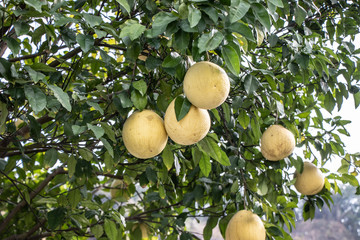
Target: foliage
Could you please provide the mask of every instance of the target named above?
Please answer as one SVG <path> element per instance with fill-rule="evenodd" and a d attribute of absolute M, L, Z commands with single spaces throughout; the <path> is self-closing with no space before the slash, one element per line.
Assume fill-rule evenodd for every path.
<path fill-rule="evenodd" d="M 76 236 L 85 239 L 92 236 L 101 239 L 141 238 L 140 224 L 146 223 L 150 234 L 165 239 L 189 239 L 194 236 L 184 228 L 186 219 L 201 216 L 209 217 L 204 232 L 204 239 L 210 239 L 212 229 L 218 224 L 223 234 L 230 218 L 236 211 L 245 208 L 251 209 L 264 220 L 269 239 L 292 239 L 282 228 L 292 229 L 295 223 L 295 209 L 300 199 L 306 199 L 304 219 L 313 218 L 316 208 L 332 201 L 330 190 L 338 191 L 337 182 L 347 182 L 356 187 L 360 186 L 356 178 L 360 155 L 346 152 L 340 136 L 349 134 L 345 127 L 349 122 L 339 117 L 326 117 L 326 111 L 330 113 L 336 108 L 340 109 L 345 99 L 354 98 L 356 108 L 360 103 L 359 82 L 360 78 L 359 51 L 354 44 L 354 36 L 360 32 L 359 1 L 331 0 L 303 1 L 261 0 L 184 0 L 180 1 L 160 0 L 82 0 L 70 1 L 3 0 L 0 6 L 0 55 L 0 76 L 1 80 L 0 115 L 0 235 L 6 239 L 71 239 Z M 182 93 L 183 76 L 191 63 L 208 59 L 224 68 L 231 79 L 231 92 L 226 102 L 219 107 L 210 111 L 212 120 L 211 132 L 200 143 L 190 146 L 175 145 L 170 139 L 162 154 L 151 159 L 137 159 L 128 154 L 122 141 L 121 132 L 124 121 L 134 110 L 151 109 L 163 116 L 169 102 Z M 259 150 L 259 140 L 263 131 L 273 123 L 281 124 L 293 132 L 297 140 L 297 152 L 280 162 L 266 162 Z M 293 188 L 294 167 L 301 171 L 303 160 L 311 160 L 319 166 L 340 157 L 343 165 L 337 173 L 328 173 L 327 169 L 321 168 L 327 178 L 324 190 L 316 196 L 300 196 Z M 112 179 L 123 179 L 132 198 L 126 203 L 109 198 Z"/>

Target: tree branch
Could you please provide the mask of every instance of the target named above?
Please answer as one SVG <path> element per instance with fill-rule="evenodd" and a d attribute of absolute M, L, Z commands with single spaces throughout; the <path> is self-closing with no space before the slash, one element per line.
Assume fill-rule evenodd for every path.
<path fill-rule="evenodd" d="M 68 173 L 61 167 L 59 167 L 52 173 L 45 178 L 41 183 L 34 191 L 29 194 L 30 200 L 31 200 L 41 192 L 47 185 L 56 175 Z M 27 203 L 25 200 L 22 200 L 21 202 L 17 204 L 15 208 L 9 213 L 0 225 L 0 233 L 4 231 L 5 230 L 7 226 L 14 217 Z"/>
<path fill-rule="evenodd" d="M 46 220 L 44 219 L 41 220 L 32 228 L 27 232 L 22 234 L 16 235 L 14 235 L 3 240 L 13 240 L 28 239 L 28 237 L 32 235 L 34 233 L 44 224 Z"/>

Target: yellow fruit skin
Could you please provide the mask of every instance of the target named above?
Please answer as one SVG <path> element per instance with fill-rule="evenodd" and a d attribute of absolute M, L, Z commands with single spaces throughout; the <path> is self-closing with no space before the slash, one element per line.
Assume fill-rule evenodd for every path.
<path fill-rule="evenodd" d="M 168 137 L 166 132 L 162 118 L 157 114 L 150 110 L 144 110 L 140 112 L 134 112 L 125 122 L 123 127 L 122 134 L 123 139 L 126 149 L 134 156 L 138 158 L 143 159 L 151 158 L 157 155 L 162 152 L 166 145 Z"/>
<path fill-rule="evenodd" d="M 259 216 L 247 210 L 241 210 L 234 215 L 229 222 L 225 234 L 225 239 L 228 240 L 265 240 L 266 236 L 266 231 L 264 226 Z"/>
<path fill-rule="evenodd" d="M 198 108 L 192 105 L 189 111 L 185 117 L 179 121 L 177 121 L 175 111 L 175 98 L 169 105 L 165 113 L 164 121 L 166 130 L 170 138 L 176 143 L 183 145 L 190 145 L 196 143 L 202 139 L 206 136 L 210 128 L 211 122 L 210 116 L 207 110 Z"/>
<path fill-rule="evenodd" d="M 290 155 L 294 151 L 295 145 L 295 138 L 293 134 L 287 129 L 280 125 L 272 125 L 264 132 L 261 138 L 261 152 L 264 157 L 268 160 L 273 161 L 278 161 Z"/>
<path fill-rule="evenodd" d="M 110 194 L 112 199 L 117 198 L 122 202 L 126 202 L 130 198 L 126 188 L 126 184 L 122 181 L 124 180 L 117 179 L 112 182 L 111 187 Z"/>
<path fill-rule="evenodd" d="M 199 62 L 190 67 L 186 73 L 183 84 L 184 89 L 184 93 L 190 102 L 195 106 L 199 108 L 208 109 L 212 109 L 217 107 L 221 105 L 226 99 L 229 94 L 230 88 L 230 82 L 228 77 L 226 73 L 222 68 L 215 64 L 207 61 L 202 61 L 204 62 Z"/>
<path fill-rule="evenodd" d="M 304 162 L 304 166 L 303 171 L 301 174 L 297 172 L 295 174 L 296 181 L 295 182 L 295 187 L 299 193 L 306 195 L 314 195 L 318 193 L 323 189 L 324 185 L 324 177 L 323 177 L 321 172 L 313 163 L 309 162 Z"/>

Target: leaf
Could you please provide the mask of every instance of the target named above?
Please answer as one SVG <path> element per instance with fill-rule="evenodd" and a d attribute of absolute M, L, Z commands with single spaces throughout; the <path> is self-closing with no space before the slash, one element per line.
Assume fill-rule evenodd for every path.
<path fill-rule="evenodd" d="M 127 0 L 116 0 L 128 13 L 130 16 L 131 11 L 130 6 Z"/>
<path fill-rule="evenodd" d="M 194 8 L 189 5 L 188 8 L 189 12 L 188 16 L 188 20 L 190 24 L 190 28 L 192 28 L 196 26 L 199 22 L 201 18 L 201 11 L 198 9 Z"/>
<path fill-rule="evenodd" d="M 59 207 L 47 213 L 47 217 L 48 223 L 50 229 L 55 229 L 63 222 L 65 218 L 65 214 L 66 210 L 65 208 Z"/>
<path fill-rule="evenodd" d="M 179 121 L 183 119 L 186 116 L 190 109 L 192 105 L 188 100 L 188 99 L 183 96 L 178 96 L 175 101 L 174 108 L 175 106 L 175 112 L 177 121 Z"/>
<path fill-rule="evenodd" d="M 85 148 L 79 148 L 78 151 L 80 155 L 83 159 L 87 161 L 91 161 L 93 158 L 93 154 L 89 149 Z"/>
<path fill-rule="evenodd" d="M 212 231 L 216 226 L 218 222 L 218 218 L 216 217 L 209 217 L 205 226 L 203 230 L 203 234 L 204 240 L 210 240 L 212 235 Z"/>
<path fill-rule="evenodd" d="M 144 80 L 140 80 L 138 81 L 134 81 L 132 84 L 133 87 L 139 91 L 142 96 L 145 96 L 147 89 L 147 85 L 145 81 Z"/>
<path fill-rule="evenodd" d="M 58 71 L 54 68 L 47 65 L 43 63 L 35 63 L 29 66 L 31 67 L 31 68 L 36 71 L 49 72 L 56 72 Z"/>
<path fill-rule="evenodd" d="M 71 155 L 68 160 L 67 162 L 68 172 L 69 178 L 72 178 L 73 177 L 75 172 L 76 166 L 77 161 L 76 160 L 73 156 L 74 155 Z"/>
<path fill-rule="evenodd" d="M 329 91 L 325 96 L 324 103 L 324 107 L 330 114 L 334 108 L 336 104 L 336 101 L 333 96 Z"/>
<path fill-rule="evenodd" d="M 90 106 L 94 108 L 96 110 L 100 112 L 100 114 L 104 115 L 104 111 L 100 106 L 99 104 L 95 102 L 87 101 L 86 103 Z"/>
<path fill-rule="evenodd" d="M 54 85 L 48 85 L 49 88 L 53 91 L 54 95 L 58 101 L 59 101 L 62 106 L 70 112 L 71 112 L 72 108 L 70 103 L 70 99 L 68 95 L 59 87 Z"/>
<path fill-rule="evenodd" d="M 233 47 L 226 45 L 222 47 L 222 55 L 225 61 L 226 65 L 231 72 L 235 75 L 239 75 L 240 73 L 240 59 L 236 51 Z"/>
<path fill-rule="evenodd" d="M 36 11 L 41 12 L 42 12 L 42 6 L 46 4 L 47 3 L 42 2 L 44 1 L 34 0 L 24 0 L 25 3 L 30 6 L 34 8 Z"/>
<path fill-rule="evenodd" d="M 76 41 L 80 46 L 81 50 L 85 53 L 89 51 L 94 45 L 94 40 L 93 36 L 89 35 L 78 34 L 76 37 Z"/>
<path fill-rule="evenodd" d="M 131 93 L 131 100 L 136 108 L 140 110 L 142 110 L 146 107 L 147 103 L 147 96 L 142 96 L 137 90 L 133 90 Z"/>
<path fill-rule="evenodd" d="M 199 50 L 200 53 L 206 51 L 213 50 L 218 47 L 224 38 L 223 34 L 220 32 L 214 32 L 216 33 L 211 32 L 211 33 L 202 34 L 198 42 L 198 46 Z"/>
<path fill-rule="evenodd" d="M 115 133 L 112 127 L 113 126 L 108 125 L 107 123 L 101 122 L 100 124 L 103 129 L 104 129 L 105 133 L 109 138 L 109 139 L 115 143 L 116 142 L 116 138 Z"/>
<path fill-rule="evenodd" d="M 104 138 L 100 138 L 101 141 L 107 150 L 109 154 L 113 159 L 114 157 L 114 152 L 113 148 L 109 142 Z"/>
<path fill-rule="evenodd" d="M 307 15 L 306 10 L 299 5 L 295 8 L 295 21 L 299 26 L 302 25 L 302 24 L 305 19 Z"/>
<path fill-rule="evenodd" d="M 98 16 L 91 14 L 86 13 L 82 13 L 83 18 L 85 19 L 86 23 L 90 25 L 90 27 L 93 27 L 101 24 L 102 22 L 102 18 L 99 16 Z"/>
<path fill-rule="evenodd" d="M 217 144 L 213 138 L 209 137 L 206 137 L 203 139 L 198 143 L 197 144 L 200 149 L 203 153 L 207 154 L 212 158 L 217 161 L 221 164 L 225 166 L 229 166 L 231 165 L 230 162 L 225 153 L 223 155 L 223 152 L 219 146 Z"/>
<path fill-rule="evenodd" d="M 174 44 L 175 48 L 181 51 L 182 50 L 187 49 L 190 41 L 190 34 L 180 29 L 175 35 L 174 40 Z"/>
<path fill-rule="evenodd" d="M 243 109 L 241 109 L 239 113 L 238 120 L 241 126 L 246 130 L 250 123 L 250 118 L 247 112 Z"/>
<path fill-rule="evenodd" d="M 132 20 L 128 20 L 126 23 L 121 26 L 120 38 L 129 37 L 132 41 L 138 38 L 143 34 L 146 29 L 146 26 L 140 24 L 136 21 Z"/>
<path fill-rule="evenodd" d="M 239 33 L 240 34 L 250 41 L 255 42 L 256 42 L 251 29 L 250 28 L 250 27 L 242 23 L 238 22 L 237 22 L 235 23 L 234 23 L 229 26 L 229 30 L 233 32 Z"/>
<path fill-rule="evenodd" d="M 172 53 L 172 54 L 169 55 L 163 60 L 162 65 L 163 68 L 174 68 L 178 67 L 181 62 L 181 57 Z"/>
<path fill-rule="evenodd" d="M 115 222 L 112 221 L 106 218 L 104 222 L 104 226 L 105 232 L 108 238 L 108 239 L 113 240 L 117 240 L 118 231 Z"/>
<path fill-rule="evenodd" d="M 256 32 L 256 36 L 257 44 L 258 47 L 261 46 L 262 42 L 263 44 L 264 36 L 264 32 L 258 27 L 255 28 Z"/>
<path fill-rule="evenodd" d="M 202 153 L 199 163 L 199 165 L 201 172 L 205 175 L 203 176 L 208 177 L 210 172 L 211 172 L 211 167 L 210 156 L 204 153 Z"/>
<path fill-rule="evenodd" d="M 250 4 L 246 1 L 241 0 L 238 5 L 238 6 L 230 8 L 230 23 L 233 23 L 238 21 L 242 19 L 248 11 L 250 8 Z"/>
<path fill-rule="evenodd" d="M 30 77 L 34 82 L 35 83 L 36 83 L 40 80 L 43 80 L 45 77 L 45 75 L 39 72 L 35 71 L 31 68 L 29 67 L 31 66 L 25 66 L 24 69 L 29 73 Z"/>
<path fill-rule="evenodd" d="M 17 36 L 19 37 L 20 36 L 28 33 L 30 29 L 30 25 L 22 21 L 16 21 L 14 24 L 15 31 Z"/>
<path fill-rule="evenodd" d="M 258 3 L 255 3 L 251 5 L 252 10 L 257 20 L 269 31 L 270 31 L 271 26 L 271 22 L 270 17 L 267 11 L 267 10 L 262 4 Z"/>
<path fill-rule="evenodd" d="M 37 141 L 41 136 L 41 126 L 39 122 L 33 116 L 28 114 L 27 117 L 29 119 L 30 125 L 30 135 L 33 139 Z"/>
<path fill-rule="evenodd" d="M 169 145 L 165 145 L 167 146 L 165 147 L 162 153 L 162 157 L 164 165 L 166 166 L 169 171 L 172 167 L 174 162 L 174 155 Z"/>
<path fill-rule="evenodd" d="M 246 75 L 244 82 L 244 87 L 247 93 L 250 94 L 254 93 L 258 88 L 260 85 L 259 81 L 253 76 L 253 75 L 250 74 Z"/>
<path fill-rule="evenodd" d="M 4 39 L 7 45 L 10 49 L 14 56 L 15 55 L 19 54 L 19 53 L 21 49 L 20 44 L 16 39 L 15 39 L 11 37 L 3 37 L 3 41 Z"/>
<path fill-rule="evenodd" d="M 29 85 L 25 85 L 24 88 L 25 95 L 28 100 L 31 107 L 34 111 L 36 115 L 38 113 L 41 111 L 46 107 L 47 103 L 46 96 L 38 87 Z"/>
<path fill-rule="evenodd" d="M 356 92 L 358 93 L 353 94 L 353 96 L 355 104 L 355 110 L 360 104 L 360 91 Z"/>
<path fill-rule="evenodd" d="M 58 153 L 56 149 L 52 148 L 50 149 L 45 152 L 44 161 L 45 168 L 49 168 L 53 167 L 56 163 L 58 159 Z"/>
<path fill-rule="evenodd" d="M 91 227 L 91 232 L 94 236 L 97 240 L 98 239 L 103 235 L 104 231 L 103 227 L 101 226 L 103 225 L 95 225 Z"/>
<path fill-rule="evenodd" d="M 103 136 L 105 132 L 103 128 L 102 127 L 98 127 L 98 126 L 87 123 L 87 125 L 88 129 L 92 130 L 95 135 L 96 138 L 99 139 Z"/>
<path fill-rule="evenodd" d="M 148 37 L 153 38 L 161 34 L 165 31 L 168 24 L 179 18 L 171 13 L 162 11 L 161 12 L 155 15 L 154 21 L 150 30 L 148 30 L 147 35 Z"/>
<path fill-rule="evenodd" d="M 269 2 L 278 7 L 283 8 L 284 6 L 283 2 L 281 1 L 283 0 L 268 0 Z"/>

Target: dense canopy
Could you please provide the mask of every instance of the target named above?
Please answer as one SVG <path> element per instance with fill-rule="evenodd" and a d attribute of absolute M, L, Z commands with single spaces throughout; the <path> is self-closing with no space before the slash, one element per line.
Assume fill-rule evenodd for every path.
<path fill-rule="evenodd" d="M 359 1 L 331 0 L 304 1 L 262 0 L 76 0 L 2 0 L 0 6 L 0 233 L 1 239 L 89 239 L 140 239 L 150 235 L 162 239 L 192 239 L 197 237 L 185 225 L 187 219 L 207 217 L 207 224 L 203 231 L 203 239 L 210 239 L 214 228 L 218 225 L 223 236 L 230 218 L 239 210 L 248 209 L 256 214 L 263 220 L 268 239 L 292 239 L 289 233 L 295 224 L 295 210 L 301 198 L 306 200 L 303 210 L 304 219 L 313 218 L 316 209 L 331 205 L 332 195 L 339 193 L 338 183 L 344 182 L 359 188 L 357 177 L 360 164 L 360 155 L 346 152 L 341 137 L 350 133 L 346 130 L 347 120 L 328 114 L 340 109 L 346 99 L 353 98 L 357 109 L 360 103 L 360 49 L 353 43 L 360 28 Z M 178 118 L 183 118 L 189 110 L 190 103 L 183 95 L 183 80 L 188 69 L 196 62 L 210 61 L 224 69 L 230 80 L 230 92 L 225 102 L 218 107 L 208 110 L 211 118 L 210 131 L 200 142 L 186 146 L 177 144 L 169 138 L 163 153 L 151 158 L 141 160 L 131 155 L 125 147 L 122 136 L 123 124 L 132 112 L 150 109 L 163 118 L 169 103 L 178 96 L 175 112 Z M 260 140 L 263 132 L 274 123 L 289 129 L 296 138 L 296 149 L 291 155 L 280 161 L 267 161 L 260 152 Z M 304 161 L 312 161 L 326 176 L 324 190 L 313 196 L 304 196 L 294 189 L 294 171 L 302 171 Z M 341 162 L 339 170 L 332 174 L 323 166 L 330 161 Z M 110 191 L 114 186 L 120 192 L 112 199 Z M 111 185 L 116 178 L 122 180 L 120 185 Z"/>

